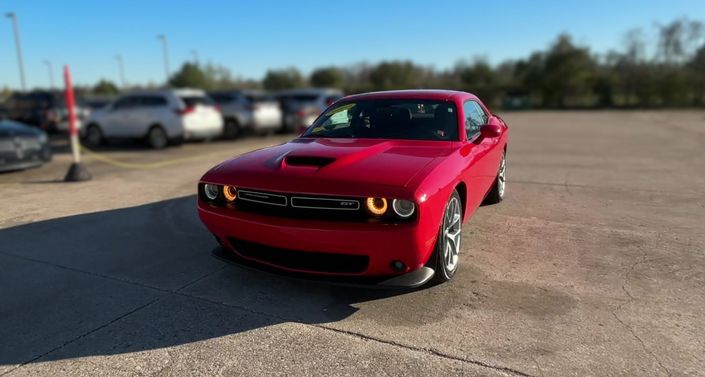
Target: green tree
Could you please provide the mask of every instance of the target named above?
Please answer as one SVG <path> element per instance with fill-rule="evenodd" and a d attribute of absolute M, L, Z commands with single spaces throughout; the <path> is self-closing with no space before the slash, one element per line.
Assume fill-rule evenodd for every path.
<path fill-rule="evenodd" d="M 119 88 L 111 81 L 105 79 L 101 79 L 97 84 L 93 86 L 92 91 L 94 94 L 103 95 L 115 95 L 119 93 Z"/>
<path fill-rule="evenodd" d="M 705 44 L 698 49 L 689 63 L 688 66 L 691 70 L 693 74 L 693 84 L 694 88 L 693 97 L 693 104 L 701 106 L 705 100 Z"/>
<path fill-rule="evenodd" d="M 427 75 L 424 68 L 416 65 L 410 61 L 393 61 L 389 62 L 382 62 L 373 67 L 369 73 L 369 79 L 375 90 L 385 90 L 398 89 L 417 88 L 423 85 Z"/>
<path fill-rule="evenodd" d="M 462 84 L 462 88 L 475 94 L 489 104 L 493 104 L 497 102 L 498 97 L 500 90 L 500 79 L 495 69 L 484 59 L 478 59 L 472 64 L 461 63 L 455 66 L 455 73 Z"/>
<path fill-rule="evenodd" d="M 304 86 L 304 79 L 300 72 L 295 68 L 286 68 L 288 69 L 272 70 L 267 71 L 262 83 L 265 89 L 270 90 L 279 90 L 295 88 Z"/>
<path fill-rule="evenodd" d="M 542 74 L 543 78 L 541 87 L 544 106 L 564 108 L 570 99 L 576 104 L 585 105 L 580 100 L 590 95 L 595 74 L 595 63 L 587 48 L 574 46 L 569 35 L 563 34 L 558 37 L 545 56 L 544 68 Z"/>
<path fill-rule="evenodd" d="M 210 89 L 210 82 L 204 70 L 197 64 L 188 62 L 183 64 L 177 72 L 173 74 L 168 83 L 173 87 L 182 88 L 188 87 L 189 88 Z"/>
<path fill-rule="evenodd" d="M 311 85 L 315 87 L 326 87 L 341 88 L 344 84 L 344 76 L 341 70 L 335 67 L 326 67 L 322 68 L 318 68 L 312 72 L 309 80 Z"/>

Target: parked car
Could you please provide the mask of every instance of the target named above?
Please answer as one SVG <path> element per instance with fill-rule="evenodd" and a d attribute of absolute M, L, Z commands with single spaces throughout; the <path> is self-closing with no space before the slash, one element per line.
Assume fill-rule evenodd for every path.
<path fill-rule="evenodd" d="M 124 95 L 105 107 L 92 112 L 86 122 L 86 127 L 83 133 L 84 142 L 90 146 L 97 146 L 107 139 L 143 139 L 152 147 L 157 149 L 165 147 L 170 143 L 178 144 L 181 140 L 210 139 L 221 136 L 223 131 L 223 121 L 219 111 L 211 99 L 202 90 L 188 89 L 171 89 L 167 90 L 141 92 Z"/>
<path fill-rule="evenodd" d="M 0 171 L 20 170 L 38 166 L 51 160 L 52 156 L 46 132 L 35 127 L 33 127 L 11 120 L 0 120 Z"/>
<path fill-rule="evenodd" d="M 220 107 L 224 122 L 224 137 L 230 139 L 234 139 L 240 136 L 245 132 L 254 132 L 261 135 L 268 135 L 280 129 L 282 122 L 282 114 L 279 103 L 271 97 L 266 96 L 263 92 L 252 90 L 240 90 L 236 91 L 222 91 L 209 93 L 209 95 Z"/>
<path fill-rule="evenodd" d="M 458 269 L 462 226 L 482 203 L 499 203 L 505 196 L 507 127 L 503 120 L 490 112 L 476 96 L 465 92 L 434 90 L 412 90 L 362 94 L 346 97 L 327 109 L 303 135 L 287 143 L 241 155 L 218 165 L 201 178 L 198 188 L 198 215 L 224 248 L 215 250 L 217 256 L 238 263 L 303 276 L 378 284 L 385 286 L 420 286 L 433 279 L 439 282 L 449 281 Z"/>
<path fill-rule="evenodd" d="M 62 131 L 68 129 L 68 112 L 65 103 L 63 92 L 41 91 L 36 91 L 27 93 L 15 93 L 5 102 L 5 116 L 10 119 L 30 125 L 38 127 L 48 132 Z M 79 100 L 76 106 L 77 120 L 77 126 L 79 127 L 86 114 Z"/>
<path fill-rule="evenodd" d="M 275 93 L 275 97 L 280 103 L 283 113 L 283 131 L 288 132 L 300 132 L 314 121 L 323 110 L 336 101 L 344 96 L 340 90 L 334 89 L 308 88 L 310 89 L 295 89 L 282 91 Z"/>

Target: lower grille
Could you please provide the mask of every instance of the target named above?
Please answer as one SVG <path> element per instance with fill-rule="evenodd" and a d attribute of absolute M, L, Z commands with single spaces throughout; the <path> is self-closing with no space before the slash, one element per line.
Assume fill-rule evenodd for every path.
<path fill-rule="evenodd" d="M 353 274 L 358 274 L 363 272 L 367 269 L 369 262 L 369 256 L 329 253 L 310 252 L 278 248 L 231 238 L 228 239 L 239 254 L 245 257 L 285 268 L 302 271 L 330 273 Z"/>

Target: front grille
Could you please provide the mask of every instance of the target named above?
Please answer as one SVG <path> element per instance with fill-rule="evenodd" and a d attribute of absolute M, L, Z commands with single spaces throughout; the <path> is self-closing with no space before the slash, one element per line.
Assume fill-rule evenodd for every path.
<path fill-rule="evenodd" d="M 16 147 L 15 146 L 14 142 L 10 139 L 0 139 L 0 152 L 15 152 Z"/>
<path fill-rule="evenodd" d="M 266 216 L 287 218 L 299 220 L 332 221 L 341 221 L 371 223 L 407 223 L 415 220 L 416 215 L 405 219 L 398 218 L 390 208 L 385 215 L 378 217 L 371 215 L 364 204 L 366 198 L 356 197 L 344 197 L 320 195 L 311 195 L 295 193 L 283 193 L 246 189 L 237 189 L 237 199 L 232 203 L 226 202 L 221 193 L 215 200 L 209 200 L 204 194 L 204 183 L 199 183 L 198 189 L 200 198 L 211 205 Z"/>
<path fill-rule="evenodd" d="M 22 137 L 20 140 L 20 144 L 22 148 L 29 150 L 37 150 L 41 149 L 41 144 L 38 139 L 39 138 L 31 137 Z"/>
<path fill-rule="evenodd" d="M 367 269 L 369 262 L 369 256 L 318 252 L 310 252 L 278 248 L 272 247 L 265 245 L 241 240 L 233 238 L 229 238 L 230 243 L 241 256 L 276 266 L 299 271 L 348 274 L 358 274 L 363 272 Z"/>
<path fill-rule="evenodd" d="M 312 197 L 300 197 L 296 196 L 291 198 L 291 206 L 295 208 L 321 209 L 336 210 L 344 210 L 353 211 L 361 209 L 359 200 L 351 199 L 330 198 Z"/>
<path fill-rule="evenodd" d="M 242 200 L 257 203 L 268 205 L 283 206 L 287 206 L 287 200 L 286 196 L 277 194 L 256 191 L 244 190 L 238 190 L 238 197 Z"/>
<path fill-rule="evenodd" d="M 268 192 L 238 189 L 238 196 L 240 200 L 236 203 L 236 207 L 241 210 L 265 215 L 298 219 L 320 220 L 363 221 L 369 218 L 361 207 L 359 199 L 346 197 L 311 196 L 297 194 L 293 195 L 276 194 Z"/>

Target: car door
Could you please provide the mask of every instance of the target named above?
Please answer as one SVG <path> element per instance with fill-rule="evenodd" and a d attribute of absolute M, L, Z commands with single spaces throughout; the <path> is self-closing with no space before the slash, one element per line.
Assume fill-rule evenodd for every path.
<path fill-rule="evenodd" d="M 127 117 L 129 123 L 127 126 L 131 138 L 140 138 L 146 135 L 150 126 L 154 124 L 159 124 L 163 127 L 167 127 L 167 121 L 164 117 L 172 115 L 172 110 L 168 108 L 168 102 L 164 96 L 155 94 L 156 95 L 142 95 L 136 98 L 136 103 L 130 112 Z"/>
<path fill-rule="evenodd" d="M 491 139 L 482 137 L 480 130 L 483 125 L 487 124 L 488 116 L 483 107 L 476 101 L 472 100 L 467 100 L 463 105 L 465 133 L 467 139 L 463 148 L 465 157 L 468 161 L 468 168 L 466 174 L 467 182 L 474 189 L 468 190 L 468 200 L 469 208 L 474 208 L 480 205 L 496 176 L 496 164 L 493 160 L 491 153 L 497 142 L 497 138 Z"/>
<path fill-rule="evenodd" d="M 134 96 L 127 96 L 121 98 L 114 102 L 110 108 L 106 110 L 105 116 L 100 121 L 100 125 L 105 137 L 110 137 L 121 138 L 128 137 L 129 133 L 128 127 L 129 123 L 129 114 L 136 103 Z"/>

